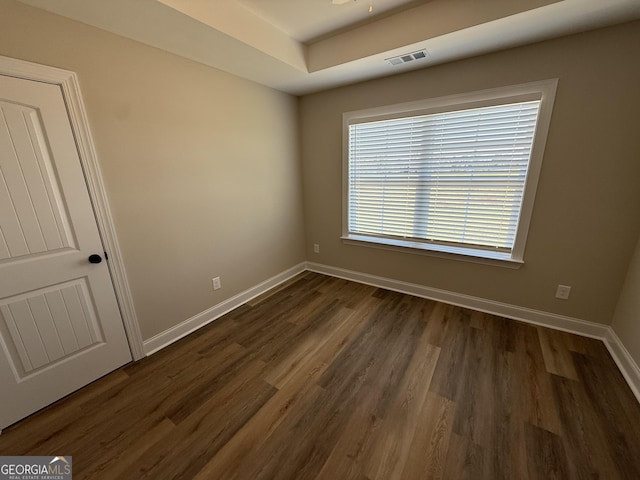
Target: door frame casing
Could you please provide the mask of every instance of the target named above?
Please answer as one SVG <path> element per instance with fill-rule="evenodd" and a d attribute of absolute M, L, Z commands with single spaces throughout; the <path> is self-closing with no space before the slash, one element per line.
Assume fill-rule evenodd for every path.
<path fill-rule="evenodd" d="M 144 350 L 141 333 L 134 306 L 133 299 L 127 278 L 124 264 L 116 233 L 100 168 L 83 101 L 77 76 L 74 72 L 4 56 L 0 56 L 0 75 L 10 76 L 60 86 L 68 114 L 98 229 L 105 251 L 109 254 L 108 266 L 133 360 L 138 360 L 146 356 Z"/>

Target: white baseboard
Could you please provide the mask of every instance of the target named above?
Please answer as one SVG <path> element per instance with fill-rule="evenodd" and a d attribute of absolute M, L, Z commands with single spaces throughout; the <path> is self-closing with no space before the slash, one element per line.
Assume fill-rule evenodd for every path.
<path fill-rule="evenodd" d="M 558 330 L 602 340 L 609 351 L 638 401 L 640 402 L 640 369 L 611 327 L 609 326 L 574 318 L 471 296 L 424 286 L 320 264 L 307 262 L 306 266 L 307 270 L 349 280 L 416 296 L 472 309 Z"/>
<path fill-rule="evenodd" d="M 638 365 L 634 360 L 620 339 L 612 328 L 608 327 L 607 334 L 603 340 L 613 358 L 636 398 L 640 401 L 640 369 Z"/>
<path fill-rule="evenodd" d="M 254 298 L 264 293 L 306 270 L 306 263 L 301 263 L 268 279 L 267 280 L 232 297 L 184 321 L 177 325 L 166 330 L 143 342 L 145 354 L 148 356 L 158 351 L 242 305 Z"/>
<path fill-rule="evenodd" d="M 314 263 L 307 263 L 308 270 L 391 290 L 484 312 L 517 320 L 598 339 L 604 339 L 607 332 L 607 326 L 574 318 L 480 298 L 425 286 L 333 267 Z"/>

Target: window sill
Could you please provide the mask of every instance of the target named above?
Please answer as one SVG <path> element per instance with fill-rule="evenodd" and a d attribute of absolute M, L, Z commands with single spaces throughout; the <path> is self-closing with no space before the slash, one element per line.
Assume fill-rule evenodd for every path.
<path fill-rule="evenodd" d="M 431 245 L 405 240 L 382 238 L 361 235 L 349 234 L 341 237 L 345 244 L 362 246 L 402 252 L 406 253 L 432 256 L 456 260 L 497 266 L 515 269 L 520 268 L 524 261 L 511 258 L 510 254 L 499 252 L 439 245 Z"/>

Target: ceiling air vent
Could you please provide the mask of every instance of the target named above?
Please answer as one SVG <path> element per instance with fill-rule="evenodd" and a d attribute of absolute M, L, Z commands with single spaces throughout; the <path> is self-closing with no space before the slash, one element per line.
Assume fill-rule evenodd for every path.
<path fill-rule="evenodd" d="M 413 61 L 422 59 L 426 58 L 428 54 L 426 50 L 427 49 L 423 49 L 418 51 L 389 58 L 385 59 L 392 65 L 399 65 Z"/>

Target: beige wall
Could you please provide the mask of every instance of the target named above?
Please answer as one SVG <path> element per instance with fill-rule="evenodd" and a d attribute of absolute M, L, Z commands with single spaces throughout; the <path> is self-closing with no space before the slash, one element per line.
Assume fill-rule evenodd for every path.
<path fill-rule="evenodd" d="M 635 361 L 637 365 L 640 365 L 640 241 L 639 241 L 630 264 L 620 297 L 617 306 L 613 320 L 612 327 Z"/>
<path fill-rule="evenodd" d="M 304 251 L 298 135 L 298 107 L 296 98 L 141 44 L 8 0 L 0 0 L 0 54 L 75 71 L 78 75 L 108 192 L 144 339 L 150 337 L 304 260 Z M 221 275 L 223 288 L 214 293 L 210 285 L 212 277 Z"/>
<path fill-rule="evenodd" d="M 301 112 L 307 258 L 312 261 L 596 322 L 610 324 L 624 276 L 640 229 L 640 140 L 637 111 L 640 107 L 640 23 L 636 22 L 564 38 L 306 96 L 301 99 Z M 559 77 L 559 86 L 526 249 L 524 266 L 517 270 L 343 244 L 341 240 L 341 114 L 347 111 L 526 82 Z M 557 284 L 572 285 L 571 298 L 566 302 L 553 297 Z M 321 244 L 321 254 L 312 254 L 312 243 Z"/>

